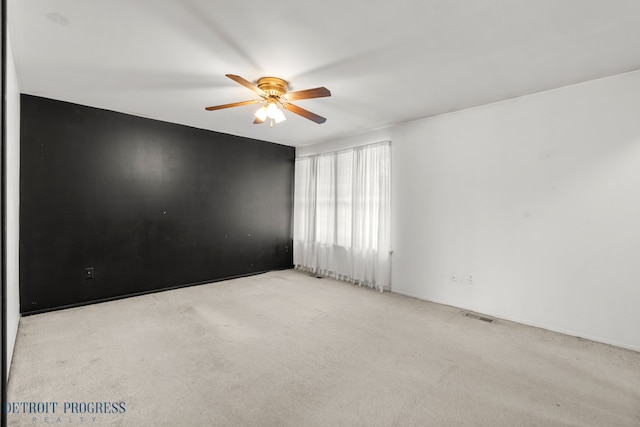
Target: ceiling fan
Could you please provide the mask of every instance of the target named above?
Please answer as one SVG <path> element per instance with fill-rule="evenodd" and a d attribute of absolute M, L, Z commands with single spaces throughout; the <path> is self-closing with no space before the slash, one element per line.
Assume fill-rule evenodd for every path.
<path fill-rule="evenodd" d="M 260 96 L 260 99 L 250 100 L 215 106 L 205 107 L 206 110 L 211 111 L 228 108 L 259 103 L 264 104 L 255 114 L 254 124 L 264 123 L 269 118 L 271 127 L 273 127 L 273 123 L 279 123 L 287 119 L 285 117 L 279 106 L 314 122 L 320 124 L 325 122 L 326 118 L 318 115 L 295 105 L 290 102 L 291 101 L 332 96 L 331 92 L 324 87 L 320 87 L 304 90 L 292 92 L 287 92 L 288 88 L 288 84 L 285 80 L 274 77 L 263 77 L 258 80 L 256 85 L 241 77 L 233 74 L 226 74 L 227 77 L 255 92 Z"/>

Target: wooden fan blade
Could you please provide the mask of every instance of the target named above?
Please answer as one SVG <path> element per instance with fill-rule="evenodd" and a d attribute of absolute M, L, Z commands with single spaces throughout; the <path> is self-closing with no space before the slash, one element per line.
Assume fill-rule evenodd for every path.
<path fill-rule="evenodd" d="M 331 92 L 327 88 L 323 87 L 316 88 L 299 91 L 287 93 L 283 96 L 288 100 L 291 101 L 305 99 L 325 97 L 331 96 Z"/>
<path fill-rule="evenodd" d="M 324 123 L 327 119 L 323 117 L 304 109 L 293 104 L 287 103 L 283 103 L 282 105 L 285 109 L 301 116 L 317 123 L 320 124 Z"/>
<path fill-rule="evenodd" d="M 264 102 L 264 100 L 260 99 L 258 100 L 253 100 L 238 102 L 227 104 L 215 106 L 206 107 L 205 109 L 209 111 L 217 110 L 222 109 L 240 106 L 258 103 Z"/>
<path fill-rule="evenodd" d="M 239 76 L 230 74 L 226 74 L 226 78 L 227 77 L 242 85 L 255 92 L 259 95 L 262 96 L 266 96 L 267 94 L 262 89 L 243 78 Z"/>
<path fill-rule="evenodd" d="M 256 117 L 254 121 L 253 120 L 253 124 L 260 124 L 264 123 L 264 120 L 262 120 L 257 117 Z"/>

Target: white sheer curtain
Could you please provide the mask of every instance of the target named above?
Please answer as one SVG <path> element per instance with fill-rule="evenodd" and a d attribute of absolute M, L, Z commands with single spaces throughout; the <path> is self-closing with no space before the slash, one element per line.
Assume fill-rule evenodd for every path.
<path fill-rule="evenodd" d="M 382 290 L 390 290 L 390 142 L 386 141 L 357 148 L 296 159 L 295 169 L 294 222 L 294 264 L 296 268 Z"/>

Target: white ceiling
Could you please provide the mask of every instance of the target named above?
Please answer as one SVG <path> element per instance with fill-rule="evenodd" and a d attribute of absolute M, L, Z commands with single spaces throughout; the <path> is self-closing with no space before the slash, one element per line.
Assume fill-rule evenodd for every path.
<path fill-rule="evenodd" d="M 297 0 L 248 1 L 84 0 L 8 0 L 9 30 L 22 92 L 227 133 L 294 146 L 326 141 L 417 119 L 629 71 L 640 69 L 640 0 L 370 0 L 305 2 Z M 255 105 L 209 112 L 203 107 L 256 98 L 251 91 L 225 77 L 230 72 L 254 82 L 261 76 L 278 76 L 290 82 L 290 91 L 324 86 L 331 90 L 333 97 L 298 101 L 297 105 L 328 118 L 321 126 L 286 111 L 288 120 L 273 127 L 252 124 Z"/>

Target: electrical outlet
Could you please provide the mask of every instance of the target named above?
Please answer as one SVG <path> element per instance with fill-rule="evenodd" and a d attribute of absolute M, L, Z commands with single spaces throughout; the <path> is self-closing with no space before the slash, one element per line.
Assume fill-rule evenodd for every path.
<path fill-rule="evenodd" d="M 84 275 L 85 280 L 93 279 L 94 275 L 94 268 L 92 267 L 87 267 L 89 268 L 85 268 Z"/>
<path fill-rule="evenodd" d="M 469 284 L 473 284 L 474 283 L 473 280 L 473 276 L 470 274 L 469 274 L 467 279 L 467 283 Z"/>

